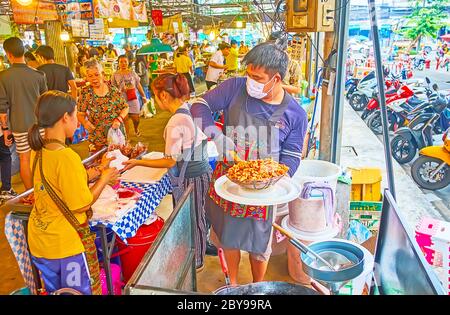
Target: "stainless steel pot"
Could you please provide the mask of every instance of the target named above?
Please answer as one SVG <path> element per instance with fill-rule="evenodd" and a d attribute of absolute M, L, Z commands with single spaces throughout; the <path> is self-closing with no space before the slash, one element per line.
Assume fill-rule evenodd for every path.
<path fill-rule="evenodd" d="M 218 289 L 214 291 L 214 295 L 316 295 L 320 294 L 316 291 L 307 287 L 301 285 L 284 282 L 266 281 L 268 282 L 263 282 L 253 283 L 245 285 L 235 286 L 225 286 Z"/>

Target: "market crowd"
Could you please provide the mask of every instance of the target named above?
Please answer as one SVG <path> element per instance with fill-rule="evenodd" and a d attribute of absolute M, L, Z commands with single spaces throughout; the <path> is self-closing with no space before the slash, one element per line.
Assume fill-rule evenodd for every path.
<path fill-rule="evenodd" d="M 99 275 L 100 268 L 88 222 L 92 215 L 91 205 L 97 200 L 106 185 L 116 183 L 119 178 L 119 170 L 110 167 L 111 159 L 103 157 L 100 165 L 86 170 L 79 157 L 70 147 L 70 140 L 80 123 L 86 128 L 91 152 L 95 152 L 108 145 L 107 135 L 110 130 L 120 131 L 127 139 L 132 133 L 140 137 L 139 121 L 143 107 L 151 97 L 161 110 L 169 111 L 172 115 L 164 130 L 165 150 L 163 158 L 154 160 L 130 160 L 124 163 L 127 169 L 137 166 L 169 169 L 175 203 L 179 201 L 186 187 L 194 183 L 196 221 L 195 230 L 195 260 L 197 271 L 203 270 L 206 254 L 216 255 L 218 246 L 223 248 L 229 268 L 231 284 L 237 284 L 241 250 L 249 253 L 252 275 L 255 282 L 263 280 L 271 252 L 273 212 L 269 208 L 237 204 L 221 199 L 215 191 L 213 183 L 233 165 L 231 152 L 236 152 L 242 158 L 260 159 L 271 158 L 288 166 L 291 177 L 300 165 L 303 141 L 306 132 L 307 115 L 293 96 L 298 93 L 298 83 L 301 79 L 299 65 L 289 57 L 286 39 L 275 33 L 269 40 L 250 49 L 241 41 L 222 42 L 214 49 L 206 42 L 201 44 L 179 43 L 171 61 L 166 54 L 146 56 L 136 54 L 137 47 L 125 44 L 123 53 L 119 53 L 114 46 L 86 48 L 72 43 L 68 48 L 68 66 L 56 64 L 53 47 L 43 45 L 27 50 L 19 38 L 11 37 L 2 44 L 10 66 L 0 72 L 0 118 L 3 134 L 0 140 L 1 198 L 6 200 L 16 195 L 11 186 L 11 147 L 14 143 L 20 162 L 20 176 L 26 190 L 34 188 L 34 193 L 25 201 L 33 204 L 28 226 L 28 241 L 33 263 L 38 269 L 47 290 L 51 292 L 64 287 L 71 287 L 85 294 L 101 294 Z M 215 170 L 211 168 L 207 151 L 208 138 L 214 142 L 219 153 Z M 68 280 L 68 267 L 75 263 L 81 266 L 81 280 L 76 286 Z M 203 75 L 208 91 L 198 99 L 190 99 L 196 94 L 194 81 Z M 213 119 L 218 111 L 224 114 L 224 129 L 218 128 Z M 117 69 L 108 75 L 105 66 L 109 63 L 117 63 Z M 265 129 L 265 136 L 253 133 L 259 129 Z M 249 139 L 258 139 L 257 143 L 249 143 Z M 81 87 L 77 86 L 80 82 L 88 83 Z"/>

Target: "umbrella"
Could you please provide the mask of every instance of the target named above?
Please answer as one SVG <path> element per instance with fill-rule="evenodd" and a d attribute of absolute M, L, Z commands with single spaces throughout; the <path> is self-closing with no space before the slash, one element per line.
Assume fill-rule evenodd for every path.
<path fill-rule="evenodd" d="M 450 42 L 450 34 L 448 34 L 440 36 L 441 39 L 445 41 Z"/>
<path fill-rule="evenodd" d="M 142 46 L 137 52 L 137 55 L 144 55 L 157 54 L 164 53 L 173 52 L 173 50 L 171 46 L 166 44 L 163 44 L 160 39 L 156 38 L 152 38 L 151 43 L 147 45 Z"/>

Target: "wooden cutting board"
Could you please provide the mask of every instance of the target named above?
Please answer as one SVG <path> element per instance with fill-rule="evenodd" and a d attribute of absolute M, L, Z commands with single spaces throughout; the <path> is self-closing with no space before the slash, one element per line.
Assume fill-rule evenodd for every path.
<path fill-rule="evenodd" d="M 167 172 L 167 168 L 152 168 L 140 166 L 137 166 L 123 173 L 120 180 L 127 182 L 146 183 L 155 183 L 161 180 L 161 179 Z"/>

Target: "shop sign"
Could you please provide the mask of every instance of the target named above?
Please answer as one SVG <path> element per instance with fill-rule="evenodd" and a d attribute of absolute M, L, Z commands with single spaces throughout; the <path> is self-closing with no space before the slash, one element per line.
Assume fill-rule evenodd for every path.
<path fill-rule="evenodd" d="M 24 6 L 17 2 L 17 0 L 12 0 L 11 5 L 13 13 L 13 17 L 16 24 L 43 24 L 45 21 L 58 20 L 58 16 L 55 3 L 48 1 L 45 2 L 41 1 L 33 1 L 29 6 Z"/>
<path fill-rule="evenodd" d="M 162 26 L 163 24 L 163 14 L 162 10 L 152 10 L 151 12 L 153 23 L 154 21 L 155 26 Z"/>
<path fill-rule="evenodd" d="M 88 38 L 90 37 L 89 30 L 89 24 L 87 20 L 82 20 L 72 19 L 71 22 L 72 32 L 72 36 L 76 38 Z"/>
<path fill-rule="evenodd" d="M 10 18 L 8 15 L 0 15 L 0 35 L 11 35 L 12 31 L 11 29 Z"/>
<path fill-rule="evenodd" d="M 103 20 L 104 19 L 96 18 L 94 24 L 90 24 L 89 27 L 90 39 L 93 40 L 101 41 L 105 39 L 105 28 Z"/>
<path fill-rule="evenodd" d="M 96 0 L 94 5 L 95 9 L 95 16 L 101 18 L 107 18 L 111 17 L 116 18 L 132 21 L 148 22 L 147 12 L 146 7 L 144 2 L 138 2 L 130 0 Z"/>
<path fill-rule="evenodd" d="M 63 24 L 67 26 L 71 25 L 70 21 L 74 19 L 79 20 L 87 20 L 90 24 L 94 23 L 94 11 L 93 0 L 57 0 L 55 2 L 57 6 L 58 14 Z"/>

